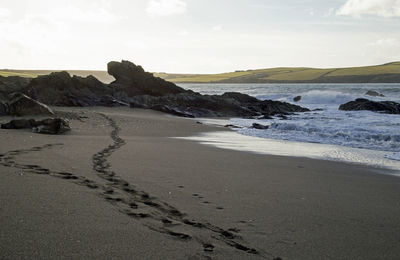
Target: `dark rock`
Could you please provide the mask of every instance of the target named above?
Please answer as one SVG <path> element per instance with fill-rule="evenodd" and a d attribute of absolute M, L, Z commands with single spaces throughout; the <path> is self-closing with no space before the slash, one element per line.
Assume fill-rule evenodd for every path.
<path fill-rule="evenodd" d="M 36 133 L 47 134 L 61 134 L 71 130 L 70 126 L 69 125 L 69 121 L 65 119 L 61 118 L 48 118 L 50 119 L 46 119 L 39 121 L 35 122 L 35 126 L 31 130 Z"/>
<path fill-rule="evenodd" d="M 350 111 L 354 111 L 367 110 L 376 112 L 380 112 L 390 114 L 400 114 L 400 104 L 395 102 L 389 101 L 381 101 L 379 102 L 373 101 L 366 99 L 359 98 L 354 101 L 351 101 L 347 103 L 340 105 L 339 109 L 341 110 Z"/>
<path fill-rule="evenodd" d="M 1 127 L 3 129 L 19 129 L 32 128 L 34 125 L 35 124 L 35 120 L 31 119 L 18 119 L 16 120 L 12 120 L 9 122 L 5 124 L 2 124 Z"/>
<path fill-rule="evenodd" d="M 294 103 L 295 102 L 299 102 L 302 98 L 302 96 L 297 96 L 293 98 Z"/>
<path fill-rule="evenodd" d="M 31 81 L 26 92 L 27 93 L 41 102 L 51 105 L 58 106 L 78 106 L 82 107 L 89 106 L 112 106 L 116 105 L 115 101 L 110 103 L 110 96 L 112 96 L 113 90 L 108 86 L 104 84 L 91 75 L 85 78 L 77 76 L 71 77 L 68 72 L 63 71 L 61 72 L 55 72 L 48 75 L 39 76 Z"/>
<path fill-rule="evenodd" d="M 61 118 L 50 118 L 46 119 L 37 121 L 33 119 L 24 119 L 12 120 L 8 123 L 0 125 L 2 129 L 24 129 L 31 128 L 33 132 L 37 133 L 48 134 L 61 134 L 66 132 L 70 130 L 69 124 L 68 120 Z"/>
<path fill-rule="evenodd" d="M 223 127 L 230 128 L 243 128 L 240 126 L 229 124 L 228 124 Z"/>
<path fill-rule="evenodd" d="M 122 91 L 126 93 L 130 97 L 140 95 L 161 96 L 171 94 L 175 94 L 187 92 L 186 90 L 177 86 L 173 83 L 157 77 L 154 77 L 152 73 L 145 72 L 143 68 L 132 63 L 128 61 L 117 62 L 113 61 L 108 63 L 108 73 L 113 76 L 116 80 L 110 84 L 114 89 L 116 91 Z"/>
<path fill-rule="evenodd" d="M 267 125 L 262 125 L 257 123 L 253 123 L 252 126 L 252 128 L 257 129 L 263 130 L 268 129 L 269 129 L 269 126 Z"/>
<path fill-rule="evenodd" d="M 67 72 L 57 72 L 35 78 L 24 83 L 18 83 L 30 97 L 46 104 L 57 106 L 125 106 L 129 104 L 132 108 L 139 108 L 152 109 L 184 117 L 235 117 L 252 118 L 267 115 L 308 111 L 308 109 L 288 103 L 267 100 L 263 101 L 245 94 L 234 92 L 228 92 L 222 95 L 201 95 L 190 90 L 186 90 L 144 71 L 142 67 L 127 61 L 108 63 L 108 71 L 116 80 L 107 86 L 92 76 L 84 78 L 76 76 L 71 77 Z"/>
<path fill-rule="evenodd" d="M 386 96 L 373 90 L 369 90 L 364 94 L 366 95 L 376 97 L 384 97 Z"/>
<path fill-rule="evenodd" d="M 19 92 L 24 92 L 24 90 L 28 85 L 31 80 L 30 78 L 26 78 L 15 76 L 4 77 L 0 76 L 0 99 L 5 100 L 7 100 L 8 95 L 12 93 Z"/>
<path fill-rule="evenodd" d="M 222 98 L 231 98 L 241 103 L 254 103 L 259 101 L 257 98 L 250 96 L 249 95 L 237 92 L 227 92 L 221 95 Z"/>
<path fill-rule="evenodd" d="M 21 93 L 16 93 L 11 96 L 11 99 L 8 104 L 8 114 L 11 115 L 15 116 L 36 115 L 51 115 L 55 114 L 53 112 L 48 106 L 44 104 L 34 100 L 27 96 Z"/>
<path fill-rule="evenodd" d="M 8 115 L 7 114 L 8 108 L 7 104 L 0 100 L 0 116 Z"/>

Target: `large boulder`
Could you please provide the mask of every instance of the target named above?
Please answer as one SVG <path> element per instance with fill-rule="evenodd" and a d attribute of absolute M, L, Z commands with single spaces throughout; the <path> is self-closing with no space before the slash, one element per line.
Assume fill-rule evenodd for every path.
<path fill-rule="evenodd" d="M 369 99 L 367 99 L 360 98 L 353 101 L 340 105 L 339 109 L 341 110 L 350 111 L 356 111 L 365 110 L 384 113 L 391 114 L 400 114 L 400 104 L 395 102 L 389 101 L 380 101 L 380 102 L 368 100 Z"/>
<path fill-rule="evenodd" d="M 32 129 L 32 131 L 36 133 L 47 134 L 61 134 L 71 130 L 69 125 L 69 121 L 65 119 L 61 118 L 49 118 L 37 121 L 33 119 L 23 119 L 11 120 L 10 122 L 1 125 L 1 129 Z"/>
<path fill-rule="evenodd" d="M 14 116 L 40 115 L 52 115 L 54 114 L 52 110 L 46 105 L 40 102 L 36 101 L 25 95 L 21 93 L 16 93 L 12 95 L 10 100 L 8 104 L 8 114 Z"/>
<path fill-rule="evenodd" d="M 186 90 L 177 86 L 173 83 L 157 77 L 154 77 L 152 73 L 145 72 L 143 68 L 132 63 L 128 61 L 123 60 L 122 62 L 117 62 L 113 61 L 108 63 L 108 73 L 113 76 L 116 80 L 110 84 L 116 92 L 121 91 L 125 92 L 129 97 L 140 95 L 161 96 L 171 94 L 175 94 L 187 92 Z"/>

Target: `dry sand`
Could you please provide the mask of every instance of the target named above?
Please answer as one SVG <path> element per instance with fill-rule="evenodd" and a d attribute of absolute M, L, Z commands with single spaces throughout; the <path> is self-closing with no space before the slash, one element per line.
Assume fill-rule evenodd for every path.
<path fill-rule="evenodd" d="M 299 158 L 269 156 L 221 149 L 171 137 L 190 136 L 205 131 L 221 131 L 220 128 L 197 124 L 196 121 L 168 116 L 157 112 L 124 108 L 57 108 L 71 117 L 72 132 L 59 136 L 41 135 L 22 130 L 1 130 L 0 139 L 0 259 L 273 259 L 277 257 L 284 259 L 398 259 L 400 255 L 400 179 L 380 172 L 376 169 L 356 165 Z M 3 123 L 11 118 L 1 118 Z"/>

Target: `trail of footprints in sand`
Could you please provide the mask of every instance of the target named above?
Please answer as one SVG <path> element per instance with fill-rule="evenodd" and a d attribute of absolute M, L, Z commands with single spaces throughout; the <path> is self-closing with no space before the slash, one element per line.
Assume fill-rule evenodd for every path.
<path fill-rule="evenodd" d="M 247 245 L 245 243 L 239 234 L 239 230 L 233 228 L 226 230 L 210 223 L 204 223 L 191 219 L 176 208 L 152 196 L 146 192 L 138 189 L 134 186 L 120 177 L 111 169 L 111 165 L 107 160 L 111 155 L 126 143 L 119 135 L 120 129 L 115 120 L 103 114 L 100 114 L 110 125 L 112 129 L 111 136 L 113 143 L 101 151 L 93 155 L 92 160 L 93 164 L 93 168 L 100 180 L 94 181 L 82 176 L 78 176 L 72 173 L 68 172 L 53 171 L 34 164 L 21 164 L 17 162 L 16 157 L 27 153 L 38 152 L 58 146 L 62 146 L 62 143 L 49 144 L 33 147 L 29 149 L 14 150 L 0 155 L 0 164 L 7 167 L 12 167 L 37 174 L 48 175 L 53 177 L 60 178 L 96 191 L 98 195 L 108 202 L 113 204 L 120 212 L 139 221 L 151 230 L 168 235 L 174 238 L 184 241 L 192 240 L 198 242 L 205 253 L 204 257 L 210 258 L 218 242 L 222 242 L 231 247 L 252 255 L 257 255 L 264 258 L 267 253 L 262 253 L 258 250 Z M 185 231 L 189 229 L 191 234 L 180 231 L 180 227 L 184 227 Z"/>

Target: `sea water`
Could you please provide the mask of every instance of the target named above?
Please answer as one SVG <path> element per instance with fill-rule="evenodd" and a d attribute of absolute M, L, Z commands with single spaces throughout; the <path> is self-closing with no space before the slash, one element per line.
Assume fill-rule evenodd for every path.
<path fill-rule="evenodd" d="M 205 94 L 221 94 L 225 92 L 241 92 L 255 97 L 262 100 L 266 99 L 287 102 L 308 108 L 313 111 L 288 116 L 287 120 L 277 118 L 260 120 L 235 118 L 230 119 L 230 124 L 244 127 L 235 129 L 239 134 L 265 139 L 269 144 L 265 146 L 275 147 L 273 151 L 269 148 L 269 153 L 281 155 L 289 153 L 292 147 L 301 144 L 308 148 L 302 150 L 303 156 L 312 157 L 319 152 L 323 158 L 342 160 L 400 169 L 400 115 L 383 114 L 369 111 L 342 111 L 338 109 L 340 105 L 358 98 L 365 98 L 377 101 L 391 101 L 400 102 L 400 84 L 180 84 L 181 87 Z M 260 130 L 251 128 L 253 123 L 268 125 L 270 129 Z M 365 95 L 368 90 L 373 90 L 384 95 L 384 97 L 373 97 Z M 292 101 L 295 96 L 301 96 L 301 100 L 297 102 Z M 230 136 L 232 143 L 234 138 Z M 281 147 L 280 152 L 277 147 Z"/>

